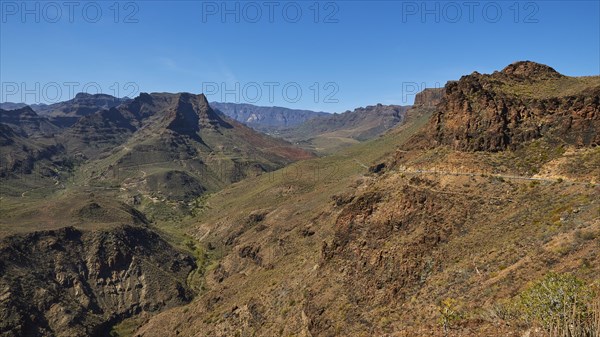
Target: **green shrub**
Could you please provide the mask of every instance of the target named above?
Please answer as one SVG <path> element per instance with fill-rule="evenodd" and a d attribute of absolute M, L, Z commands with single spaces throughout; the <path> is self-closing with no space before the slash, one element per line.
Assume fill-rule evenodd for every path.
<path fill-rule="evenodd" d="M 568 273 L 561 274 L 555 273 L 549 273 L 541 280 L 531 285 L 517 297 L 515 305 L 522 319 L 531 324 L 538 324 L 551 333 L 561 336 L 593 336 L 586 333 L 591 330 L 592 312 L 591 306 L 594 298 L 592 290 L 583 281 Z M 564 331 L 559 333 L 556 331 Z"/>
<path fill-rule="evenodd" d="M 463 315 L 460 310 L 460 302 L 453 298 L 446 298 L 439 303 L 438 307 L 438 311 L 440 315 L 439 322 L 443 329 L 445 335 L 447 336 L 449 330 L 452 326 L 458 322 L 463 319 Z"/>

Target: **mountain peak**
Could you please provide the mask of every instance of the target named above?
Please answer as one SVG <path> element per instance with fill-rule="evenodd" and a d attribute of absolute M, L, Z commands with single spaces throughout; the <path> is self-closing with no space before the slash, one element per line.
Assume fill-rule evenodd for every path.
<path fill-rule="evenodd" d="M 91 98 L 100 99 L 117 99 L 117 98 L 111 95 L 101 93 L 93 94 L 82 92 L 75 94 L 74 100 L 75 99 L 87 99 Z"/>
<path fill-rule="evenodd" d="M 209 105 L 209 103 L 206 97 L 203 93 L 197 95 L 199 100 L 201 104 L 205 105 Z"/>
<path fill-rule="evenodd" d="M 76 94 L 74 98 L 86 98 L 91 96 L 91 94 L 83 92 L 80 92 Z"/>
<path fill-rule="evenodd" d="M 148 103 L 152 101 L 152 97 L 150 94 L 143 92 L 139 94 L 140 95 L 133 100 L 138 101 Z"/>
<path fill-rule="evenodd" d="M 142 119 L 148 116 L 163 112 L 165 113 L 164 118 L 166 122 L 166 128 L 178 133 L 190 136 L 194 138 L 198 137 L 197 133 L 202 129 L 218 129 L 219 127 L 228 128 L 232 126 L 215 113 L 211 108 L 206 98 L 203 94 L 195 94 L 183 92 L 181 93 L 141 93 L 128 108 Z"/>
<path fill-rule="evenodd" d="M 28 105 L 24 106 L 24 107 L 14 110 L 15 112 L 16 113 L 33 117 L 37 117 L 39 115 Z"/>
<path fill-rule="evenodd" d="M 540 79 L 559 78 L 564 76 L 551 67 L 546 65 L 530 61 L 520 61 L 511 64 L 504 68 L 501 72 L 506 75 L 513 77 L 525 78 L 534 79 Z"/>
<path fill-rule="evenodd" d="M 173 111 L 168 115 L 171 120 L 167 128 L 179 133 L 194 137 L 198 137 L 196 133 L 199 131 L 199 116 L 201 112 L 194 108 L 192 94 L 182 93 L 177 95 L 178 99 Z"/>

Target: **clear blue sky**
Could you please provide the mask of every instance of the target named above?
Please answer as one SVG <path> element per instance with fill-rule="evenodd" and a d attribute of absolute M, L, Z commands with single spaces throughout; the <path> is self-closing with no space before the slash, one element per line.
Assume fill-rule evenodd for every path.
<path fill-rule="evenodd" d="M 70 99 L 70 90 L 81 91 L 84 84 L 97 83 L 102 92 L 122 96 L 138 92 L 207 92 L 209 100 L 234 101 L 336 112 L 373 104 L 412 104 L 417 86 L 438 86 L 473 71 L 489 73 L 517 60 L 531 60 L 550 65 L 562 73 L 573 76 L 600 75 L 600 1 L 455 1 L 380 1 L 295 2 L 147 1 L 118 2 L 118 13 L 113 2 L 76 2 L 77 6 L 70 8 L 61 1 L 49 5 L 44 2 L 19 2 L 1 0 L 0 24 L 2 101 L 36 101 L 49 102 Z M 93 93 L 98 89 L 88 84 L 86 91 Z M 223 98 L 223 85 L 232 91 Z M 299 87 L 303 95 L 296 95 Z"/>

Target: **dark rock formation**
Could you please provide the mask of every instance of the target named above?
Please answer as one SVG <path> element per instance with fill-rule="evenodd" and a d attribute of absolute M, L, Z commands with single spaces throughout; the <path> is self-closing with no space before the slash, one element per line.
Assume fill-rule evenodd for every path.
<path fill-rule="evenodd" d="M 488 75 L 483 75 L 476 72 L 446 85 L 443 99 L 432 119 L 426 133 L 419 139 L 434 146 L 439 144 L 448 145 L 458 150 L 469 151 L 499 151 L 507 149 L 514 149 L 525 142 L 543 137 L 551 137 L 575 146 L 594 146 L 600 144 L 600 82 L 597 77 L 581 78 L 574 78 L 561 75 L 552 68 L 532 62 L 519 62 L 506 67 L 503 71 Z"/>
<path fill-rule="evenodd" d="M 0 109 L 0 122 L 8 125 L 21 136 L 26 137 L 48 137 L 52 136 L 59 131 L 59 128 L 47 119 L 39 115 L 28 106 L 14 110 L 4 110 Z"/>
<path fill-rule="evenodd" d="M 191 300 L 192 295 L 185 282 L 188 274 L 196 265 L 191 257 L 176 250 L 154 232 L 141 227 L 122 226 L 113 229 L 85 232 L 69 227 L 57 230 L 37 232 L 5 238 L 0 244 L 0 335 L 8 336 L 105 336 L 111 325 L 125 318 L 141 312 L 157 312 L 163 309 L 184 304 Z"/>

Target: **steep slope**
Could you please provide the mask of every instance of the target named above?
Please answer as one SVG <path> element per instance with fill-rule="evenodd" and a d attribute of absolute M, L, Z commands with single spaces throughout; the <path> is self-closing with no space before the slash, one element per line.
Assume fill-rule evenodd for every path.
<path fill-rule="evenodd" d="M 478 336 L 537 336 L 535 323 L 515 303 L 522 299 L 519 295 L 551 271 L 576 275 L 588 290 L 598 286 L 600 267 L 597 263 L 600 226 L 598 211 L 600 165 L 598 147 L 566 143 L 554 145 L 554 135 L 514 144 L 517 150 L 462 151 L 451 144 L 428 147 L 415 147 L 415 140 L 421 140 L 443 113 L 432 97 L 433 103 L 426 99 L 408 113 L 408 122 L 378 139 L 350 147 L 335 155 L 295 164 L 269 177 L 258 177 L 227 188 L 205 200 L 205 209 L 198 219 L 191 222 L 189 232 L 204 246 L 211 257 L 204 279 L 207 291 L 193 304 L 164 312 L 140 327 L 136 333 L 141 336 L 161 336 L 176 329 L 181 336 L 282 335 L 319 336 L 429 336 L 435 335 Z M 585 100 L 581 110 L 594 109 L 594 100 Z M 575 81 L 561 90 L 578 91 L 579 82 Z M 523 114 L 531 114 L 532 106 L 520 105 Z M 474 89 L 472 95 L 498 87 Z M 573 136 L 568 130 L 563 136 L 568 139 Z"/>
<path fill-rule="evenodd" d="M 58 230 L 36 232 L 24 235 L 7 237 L 0 242 L 0 333 L 4 336 L 106 336 L 112 325 L 128 317 L 142 313 L 152 313 L 189 302 L 192 295 L 185 282 L 188 274 L 196 265 L 191 257 L 173 248 L 158 235 L 144 228 L 124 226 L 104 231 L 85 232 L 69 227 Z"/>
<path fill-rule="evenodd" d="M 94 185 L 100 184 L 120 187 L 132 194 L 165 200 L 188 202 L 206 191 L 215 191 L 230 183 L 238 181 L 247 176 L 251 176 L 274 170 L 296 160 L 310 158 L 311 154 L 282 140 L 273 138 L 257 132 L 212 110 L 204 95 L 155 93 L 141 95 L 128 103 L 84 117 L 62 136 L 70 153 L 80 153 L 90 160 L 79 171 L 76 179 Z"/>
<path fill-rule="evenodd" d="M 370 163 L 391 152 L 422 127 L 429 120 L 430 113 L 421 111 L 413 116 L 409 112 L 404 123 L 393 137 L 387 135 L 372 141 L 358 144 L 326 157 L 295 163 L 281 170 L 241 182 L 212 195 L 205 200 L 200 218 L 191 220 L 189 234 L 200 240 L 210 259 L 206 264 L 205 286 L 208 290 L 195 302 L 185 309 L 169 311 L 153 319 L 137 332 L 143 336 L 163 335 L 176 328 L 182 336 L 203 335 L 228 336 L 247 333 L 263 336 L 295 334 L 309 335 L 306 318 L 302 313 L 303 293 L 320 276 L 316 270 L 323 242 L 333 234 L 331 205 L 344 201 L 350 191 L 364 180 L 363 174 L 368 172 L 363 163 Z"/>
<path fill-rule="evenodd" d="M 54 185 L 61 175 L 60 171 L 68 171 L 70 167 L 69 163 L 65 161 L 65 149 L 61 144 L 57 144 L 54 139 L 42 137 L 35 137 L 29 138 L 21 127 L 16 131 L 6 124 L 0 123 L 0 183 L 2 187 L 0 191 L 0 197 L 19 196 L 25 192 L 33 189 L 44 188 Z M 39 129 L 37 123 L 26 125 L 25 130 Z"/>
<path fill-rule="evenodd" d="M 69 152 L 75 155 L 81 154 L 88 158 L 96 158 L 103 152 L 108 150 L 123 143 L 136 131 L 136 127 L 133 125 L 134 121 L 129 115 L 123 113 L 114 107 L 108 110 L 102 110 L 94 114 L 82 117 L 73 125 L 57 138 L 68 147 Z"/>
<path fill-rule="evenodd" d="M 362 141 L 368 140 L 378 136 L 402 122 L 405 112 L 410 107 L 406 106 L 383 105 L 379 104 L 378 105 L 355 109 L 354 111 L 347 111 L 341 114 L 334 114 L 315 118 L 307 121 L 293 128 L 282 130 L 278 135 L 295 143 L 298 143 L 308 148 L 321 152 L 330 153 L 339 148 Z"/>
<path fill-rule="evenodd" d="M 326 113 L 307 110 L 290 109 L 281 107 L 265 107 L 246 104 L 211 102 L 211 107 L 240 122 L 257 130 L 269 133 L 285 128 L 293 127 L 316 117 L 329 115 Z"/>
<path fill-rule="evenodd" d="M 24 137 L 50 137 L 59 132 L 59 128 L 44 117 L 40 116 L 28 106 L 14 110 L 4 110 L 0 109 L 0 122 L 9 126 L 20 135 Z"/>
<path fill-rule="evenodd" d="M 57 145 L 33 141 L 16 133 L 12 128 L 5 124 L 0 124 L 0 150 L 2 165 L 0 168 L 0 177 L 5 177 L 10 174 L 25 174 L 31 172 L 36 162 L 45 159 L 50 160 L 52 156 L 57 154 L 64 150 L 61 146 Z"/>

